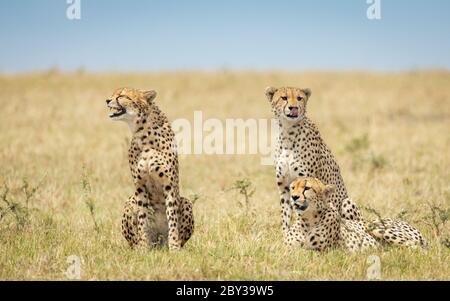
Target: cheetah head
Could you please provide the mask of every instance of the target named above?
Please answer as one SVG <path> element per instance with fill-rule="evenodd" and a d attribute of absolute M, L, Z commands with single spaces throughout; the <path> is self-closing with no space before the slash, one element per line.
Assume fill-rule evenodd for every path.
<path fill-rule="evenodd" d="M 301 121 L 305 116 L 306 112 L 306 108 L 307 102 L 311 95 L 311 89 L 303 89 L 288 87 L 284 87 L 278 88 L 268 87 L 265 92 L 267 97 L 271 104 L 272 110 L 277 118 L 286 120 L 293 123 Z"/>
<path fill-rule="evenodd" d="M 328 199 L 329 195 L 335 191 L 335 185 L 326 185 L 321 182 L 317 178 L 301 177 L 293 181 L 290 186 L 291 201 L 292 207 L 296 210 L 298 214 L 303 215 L 309 213 L 314 213 L 322 210 L 326 207 L 328 203 Z"/>
<path fill-rule="evenodd" d="M 111 97 L 106 100 L 106 104 L 110 111 L 109 117 L 113 120 L 120 120 L 124 121 L 128 123 L 133 123 L 136 118 L 137 118 L 139 113 L 145 111 L 151 105 L 153 100 L 157 95 L 156 91 L 152 90 L 147 91 L 129 88 L 120 88 L 115 90 Z"/>

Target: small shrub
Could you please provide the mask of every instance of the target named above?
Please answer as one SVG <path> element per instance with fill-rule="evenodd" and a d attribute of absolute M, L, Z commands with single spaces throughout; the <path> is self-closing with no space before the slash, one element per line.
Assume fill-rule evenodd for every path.
<path fill-rule="evenodd" d="M 85 167 L 83 167 L 81 186 L 82 186 L 83 196 L 84 202 L 89 211 L 92 222 L 93 222 L 95 231 L 99 233 L 100 229 L 96 219 L 95 212 L 96 208 L 95 205 L 95 201 L 93 197 L 92 196 L 92 190 L 88 174 Z"/>
<path fill-rule="evenodd" d="M 439 240 L 444 246 L 449 247 L 450 237 L 448 237 L 448 230 L 446 226 L 450 219 L 450 208 L 443 208 L 436 204 L 428 203 L 429 213 L 425 216 L 424 216 L 422 220 L 426 225 L 430 227 L 437 240 Z"/>
<path fill-rule="evenodd" d="M 380 213 L 375 209 L 369 206 L 361 206 L 361 208 L 369 213 L 374 215 L 377 217 L 377 221 L 379 221 L 382 225 L 383 227 L 387 227 L 386 226 L 383 221 L 383 219 Z M 367 223 L 368 230 L 370 231 L 377 227 L 372 221 L 371 221 Z"/>
<path fill-rule="evenodd" d="M 200 195 L 195 193 L 191 195 L 190 195 L 189 199 L 193 205 L 197 202 L 196 201 L 200 199 Z"/>
<path fill-rule="evenodd" d="M 37 208 L 31 207 L 31 202 L 36 193 L 42 185 L 43 180 L 39 182 L 36 186 L 31 186 L 27 179 L 25 177 L 22 181 L 22 185 L 20 188 L 24 195 L 24 201 L 19 201 L 12 197 L 10 193 L 10 189 L 8 184 L 4 183 L 2 191 L 0 198 L 1 203 L 0 206 L 0 222 L 4 220 L 8 216 L 12 216 L 18 229 L 22 229 L 29 224 L 31 217 L 32 212 L 37 210 Z"/>
<path fill-rule="evenodd" d="M 387 165 L 387 162 L 386 157 L 385 159 L 383 155 L 376 155 L 373 153 L 371 153 L 369 159 L 370 165 L 372 170 L 382 169 L 383 168 Z"/>
<path fill-rule="evenodd" d="M 250 199 L 254 195 L 255 189 L 251 187 L 253 186 L 250 180 L 248 179 L 243 179 L 241 180 L 237 180 L 229 190 L 234 190 L 236 191 L 243 196 L 243 200 L 239 202 L 240 207 L 244 209 L 246 214 L 251 213 L 253 213 L 253 211 Z"/>

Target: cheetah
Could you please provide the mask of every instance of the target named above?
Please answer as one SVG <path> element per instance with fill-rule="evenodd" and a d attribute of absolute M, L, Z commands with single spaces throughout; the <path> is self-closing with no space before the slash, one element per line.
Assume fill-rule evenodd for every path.
<path fill-rule="evenodd" d="M 332 153 L 321 137 L 318 128 L 306 115 L 307 103 L 311 96 L 311 90 L 289 87 L 274 88 L 267 87 L 265 93 L 271 105 L 273 113 L 278 122 L 279 132 L 274 156 L 276 169 L 276 178 L 280 197 L 282 220 L 282 230 L 285 242 L 292 222 L 292 208 L 289 185 L 298 177 L 314 177 L 325 183 L 336 186 L 335 190 L 330 194 L 329 198 L 338 210 L 341 206 L 343 200 L 349 197 L 338 165 Z M 356 206 L 353 210 L 344 212 L 342 218 L 353 221 L 359 221 L 363 215 Z"/>
<path fill-rule="evenodd" d="M 153 89 L 147 91 L 128 88 L 121 88 L 114 91 L 113 95 L 105 101 L 110 111 L 109 117 L 113 120 L 119 120 L 127 123 L 132 133 L 132 137 L 128 153 L 129 164 L 135 188 L 135 194 L 129 197 L 125 204 L 122 222 L 122 233 L 131 247 L 141 247 L 150 248 L 168 246 L 170 250 L 179 250 L 190 238 L 194 229 L 194 223 L 192 203 L 187 199 L 180 196 L 179 187 L 179 172 L 178 159 L 173 131 L 166 116 L 157 106 L 154 101 L 157 94 Z"/>
<path fill-rule="evenodd" d="M 288 245 L 294 247 L 299 246 L 303 248 L 318 251 L 323 251 L 334 248 L 342 248 L 350 252 L 354 252 L 379 247 L 383 244 L 412 247 L 426 247 L 427 243 L 419 231 L 405 222 L 386 219 L 379 220 L 371 224 L 371 230 L 362 219 L 357 221 L 342 218 L 342 214 L 335 206 L 330 197 L 336 188 L 334 185 L 326 185 L 316 178 L 306 177 L 299 177 L 289 186 L 292 205 L 297 218 L 294 224 L 289 230 L 287 237 Z M 341 211 L 353 210 L 355 205 L 351 199 L 344 199 Z"/>

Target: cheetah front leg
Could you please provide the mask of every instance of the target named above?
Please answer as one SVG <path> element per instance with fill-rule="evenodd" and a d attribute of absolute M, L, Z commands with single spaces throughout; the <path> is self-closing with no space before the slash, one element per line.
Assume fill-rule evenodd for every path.
<path fill-rule="evenodd" d="M 292 212 L 292 207 L 290 201 L 290 192 L 289 187 L 290 183 L 288 178 L 289 176 L 289 160 L 288 155 L 279 148 L 279 154 L 275 156 L 276 168 L 276 172 L 277 186 L 279 191 L 280 199 L 281 212 L 282 228 L 283 237 L 285 243 L 289 245 L 289 230 L 291 226 Z"/>
<path fill-rule="evenodd" d="M 150 206 L 148 198 L 147 187 L 146 189 L 145 183 L 141 182 L 137 182 L 137 188 L 135 193 L 135 197 L 137 206 L 136 214 L 137 218 L 137 246 L 147 248 L 153 245 L 149 235 L 151 232 L 151 221 L 147 213 L 148 209 Z"/>
<path fill-rule="evenodd" d="M 180 234 L 180 230 L 179 207 L 180 207 L 179 200 L 175 195 L 174 189 L 169 185 L 165 186 L 165 190 L 164 194 L 166 207 L 166 212 L 168 223 L 168 240 L 169 250 L 174 251 L 181 249 L 182 245 Z"/>
<path fill-rule="evenodd" d="M 181 197 L 180 200 L 180 211 L 179 215 L 181 219 L 180 224 L 180 229 L 179 229 L 181 241 L 181 246 L 185 246 L 184 245 L 190 238 L 194 230 L 193 208 L 192 204 L 187 198 Z"/>
<path fill-rule="evenodd" d="M 137 243 L 137 218 L 136 220 L 137 215 L 136 200 L 135 196 L 130 196 L 125 203 L 124 210 L 121 227 L 122 231 L 122 234 L 132 249 Z"/>
<path fill-rule="evenodd" d="M 181 202 L 179 194 L 178 181 L 178 168 L 175 162 L 167 161 L 167 158 L 163 155 L 155 151 L 147 153 L 147 160 L 145 163 L 147 167 L 147 177 L 152 182 L 155 187 L 155 191 L 162 194 L 160 200 L 164 202 L 165 208 L 165 212 L 167 220 L 167 239 L 169 250 L 179 250 L 183 244 L 180 235 L 180 202 Z"/>
<path fill-rule="evenodd" d="M 291 226 L 292 212 L 292 207 L 290 201 L 289 183 L 286 183 L 282 180 L 278 182 L 278 187 L 280 195 L 281 214 L 282 222 L 282 230 L 284 237 L 285 244 L 286 243 L 288 243 L 289 231 Z"/>

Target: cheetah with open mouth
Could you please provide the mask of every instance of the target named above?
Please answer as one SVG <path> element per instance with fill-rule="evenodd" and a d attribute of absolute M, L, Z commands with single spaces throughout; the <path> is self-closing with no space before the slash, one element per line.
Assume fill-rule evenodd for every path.
<path fill-rule="evenodd" d="M 106 102 L 110 112 L 109 117 L 113 120 L 126 121 L 132 133 L 132 138 L 128 154 L 129 163 L 136 193 L 126 201 L 122 222 L 122 232 L 131 247 L 137 246 L 152 247 L 168 245 L 170 250 L 178 250 L 188 241 L 194 231 L 194 223 L 192 203 L 187 199 L 180 196 L 178 158 L 173 131 L 167 118 L 159 109 L 154 102 L 157 93 L 153 90 L 147 91 L 128 88 L 121 88 L 116 90 Z"/>

